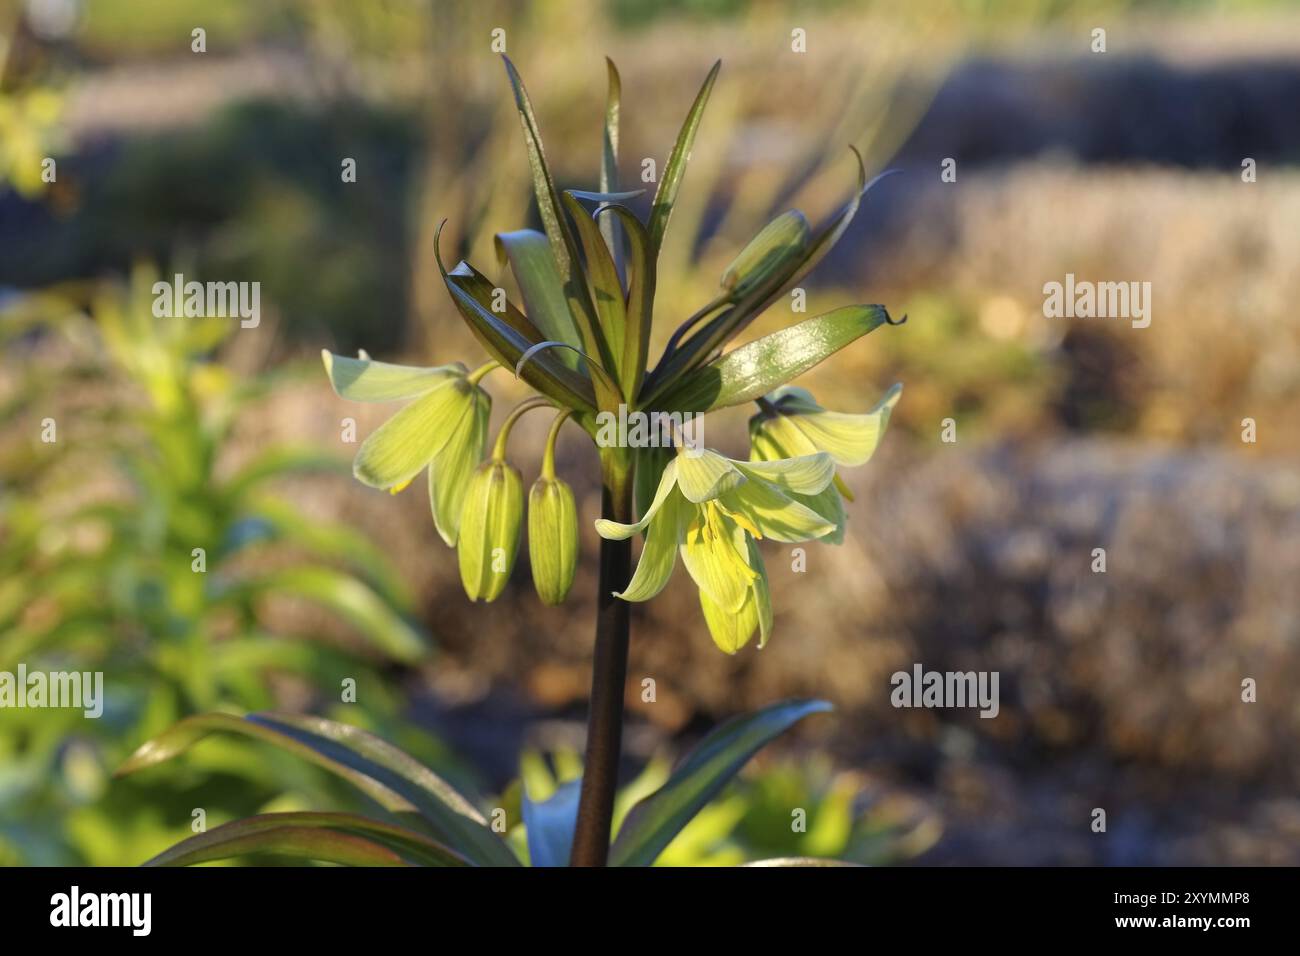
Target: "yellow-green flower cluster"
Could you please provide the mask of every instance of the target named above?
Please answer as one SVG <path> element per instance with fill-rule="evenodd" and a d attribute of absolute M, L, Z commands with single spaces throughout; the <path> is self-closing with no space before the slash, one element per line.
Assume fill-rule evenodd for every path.
<path fill-rule="evenodd" d="M 352 464 L 355 477 L 369 486 L 399 493 L 426 469 L 431 512 L 439 535 L 457 551 L 462 583 L 471 600 L 493 601 L 502 593 L 516 562 L 524 509 L 521 473 L 505 461 L 505 440 L 518 414 L 546 403 L 535 400 L 520 407 L 503 425 L 491 456 L 485 459 L 492 399 L 478 381 L 497 364 L 491 363 L 472 373 L 460 364 L 420 368 L 377 362 L 364 355 L 354 359 L 323 352 L 323 360 L 336 393 L 346 399 L 368 402 L 407 401 L 406 405 L 365 439 Z M 563 414 L 552 431 L 543 472 L 531 495 L 530 548 L 537 591 L 546 603 L 561 603 L 572 584 L 577 557 L 577 518 L 572 493 L 554 473 L 553 446 Z"/>

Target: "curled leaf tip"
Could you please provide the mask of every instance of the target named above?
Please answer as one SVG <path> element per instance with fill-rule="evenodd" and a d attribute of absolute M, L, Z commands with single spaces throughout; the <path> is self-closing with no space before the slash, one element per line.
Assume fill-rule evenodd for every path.
<path fill-rule="evenodd" d="M 903 316 L 896 320 L 890 317 L 886 310 L 884 320 L 888 325 L 895 326 L 899 326 L 906 323 L 908 316 L 907 314 L 901 315 Z"/>
<path fill-rule="evenodd" d="M 434 240 L 434 247 L 435 257 L 441 274 L 445 279 L 447 275 L 447 271 L 443 263 L 440 250 L 440 241 L 441 233 L 448 220 L 445 216 L 438 224 L 435 231 Z"/>
<path fill-rule="evenodd" d="M 890 176 L 904 172 L 902 168 L 895 168 L 881 172 L 874 177 L 863 187 L 862 192 L 864 194 L 882 180 Z M 859 161 L 861 159 L 859 154 Z"/>
<path fill-rule="evenodd" d="M 523 352 L 515 367 L 516 380 L 520 378 L 524 367 L 534 355 L 548 348 L 558 347 L 568 349 L 576 353 L 589 363 L 592 361 L 579 349 L 562 341 L 552 340 L 548 340 L 534 344 Z"/>

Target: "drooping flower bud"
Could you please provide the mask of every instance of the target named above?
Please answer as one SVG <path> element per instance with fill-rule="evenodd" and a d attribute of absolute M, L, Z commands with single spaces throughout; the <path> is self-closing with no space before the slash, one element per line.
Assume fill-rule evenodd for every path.
<path fill-rule="evenodd" d="M 575 500 L 571 488 L 561 479 L 543 476 L 534 483 L 529 496 L 528 528 L 530 561 L 535 590 L 545 604 L 555 606 L 563 602 L 572 586 L 576 571 L 578 551 L 578 523 Z"/>
<path fill-rule="evenodd" d="M 518 551 L 523 512 L 522 478 L 519 471 L 495 456 L 478 467 L 466 489 L 458 543 L 459 568 L 464 589 L 471 600 L 493 601 L 502 593 L 512 571 Z"/>

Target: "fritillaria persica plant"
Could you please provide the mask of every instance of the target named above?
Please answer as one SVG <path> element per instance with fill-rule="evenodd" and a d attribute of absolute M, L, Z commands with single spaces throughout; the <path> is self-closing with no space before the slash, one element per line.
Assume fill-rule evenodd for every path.
<path fill-rule="evenodd" d="M 660 790 L 636 805 L 610 846 L 629 639 L 629 602 L 650 600 L 666 586 L 679 556 L 698 589 L 704 620 L 718 648 L 734 654 L 758 634 L 760 648 L 770 638 L 774 614 L 758 541 L 843 540 L 847 489 L 835 469 L 866 463 L 879 443 L 902 387 L 897 385 L 868 413 L 826 411 L 808 392 L 785 384 L 866 333 L 893 321 L 879 304 L 842 307 L 724 351 L 755 317 L 797 285 L 844 233 L 869 185 L 858 154 L 858 188 L 831 220 L 815 230 L 798 210 L 783 213 L 757 234 L 722 274 L 719 294 L 674 329 L 654 363 L 650 356 L 658 257 L 719 64 L 710 71 L 676 139 L 644 222 L 625 203 L 641 193 L 618 191 L 620 80 L 611 62 L 599 191 L 559 190 L 551 176 L 527 91 L 510 60 L 504 62 L 522 125 L 543 231 L 523 230 L 497 235 L 497 248 L 515 276 L 522 309 L 469 262 L 438 267 L 451 299 L 489 358 L 472 371 L 461 363 L 417 368 L 324 353 L 325 366 L 336 393 L 350 401 L 407 403 L 363 442 L 354 462 L 354 475 L 367 485 L 397 493 L 425 472 L 434 525 L 446 544 L 456 549 L 464 588 L 470 599 L 492 601 L 502 594 L 516 561 L 526 509 L 532 577 L 539 596 L 550 605 L 565 600 L 578 561 L 578 517 L 572 492 L 555 471 L 555 440 L 566 421 L 585 431 L 598 446 L 603 490 L 599 587 L 588 737 L 584 775 L 543 804 L 523 803 L 530 858 L 534 864 L 648 864 L 760 746 L 824 703 L 804 701 L 776 705 L 715 730 Z M 191 862 L 258 847 L 347 862 L 517 862 L 467 801 L 405 755 L 357 730 L 314 718 L 258 713 L 242 720 L 221 715 L 193 718 L 144 747 L 124 770 L 157 763 L 213 729 L 234 730 L 275 741 L 343 773 L 390 809 L 415 809 L 429 835 L 341 814 L 254 817 L 184 842 L 158 862 Z M 686 441 L 679 427 L 668 450 L 609 441 L 601 420 L 633 411 L 666 422 L 753 402 L 759 407 L 750 424 L 750 459 L 734 460 Z M 540 475 L 525 501 L 522 476 L 507 458 L 509 433 L 527 411 L 554 410 Z M 490 442 L 491 397 L 484 383 L 495 369 L 511 370 L 537 392 L 510 412 Z M 640 559 L 632 572 L 631 539 L 644 534 Z"/>

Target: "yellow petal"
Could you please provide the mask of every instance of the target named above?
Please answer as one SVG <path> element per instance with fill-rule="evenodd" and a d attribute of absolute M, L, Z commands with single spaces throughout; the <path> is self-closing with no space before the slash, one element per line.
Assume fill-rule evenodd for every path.
<path fill-rule="evenodd" d="M 739 611 L 756 573 L 749 567 L 744 554 L 744 531 L 711 504 L 706 504 L 696 510 L 687 526 L 679 549 L 684 563 L 696 584 L 720 609 L 733 612 Z"/>
<path fill-rule="evenodd" d="M 378 488 L 389 488 L 407 483 L 434 459 L 448 441 L 460 419 L 460 414 L 471 400 L 468 392 L 471 387 L 462 379 L 450 379 L 403 408 L 368 437 L 359 450 L 353 465 L 354 475 L 365 484 Z"/>
<path fill-rule="evenodd" d="M 722 493 L 743 483 L 745 478 L 730 460 L 709 449 L 704 449 L 697 452 L 688 451 L 677 454 L 677 482 L 686 498 L 695 503 L 701 503 L 717 497 Z"/>
<path fill-rule="evenodd" d="M 602 518 L 595 522 L 596 529 L 601 537 L 612 540 L 622 540 L 641 532 L 651 523 L 677 485 L 677 459 L 672 459 L 665 467 L 653 500 L 643 516 L 635 523 L 625 524 Z"/>
<path fill-rule="evenodd" d="M 864 464 L 873 455 L 883 436 L 892 410 L 901 396 L 902 384 L 894 384 L 872 410 L 864 414 L 848 414 L 823 410 L 815 402 L 809 403 L 798 401 L 781 405 L 786 418 L 797 426 L 813 446 L 832 455 L 837 463 L 844 466 L 858 466 Z"/>
<path fill-rule="evenodd" d="M 322 350 L 322 359 L 333 388 L 338 395 L 349 400 L 373 402 L 393 401 L 413 398 L 423 394 L 453 378 L 465 376 L 466 370 L 460 363 L 437 367 L 414 367 L 373 361 L 362 352 L 362 358 L 355 359 Z"/>
<path fill-rule="evenodd" d="M 786 543 L 800 542 L 828 535 L 835 530 L 835 523 L 793 497 L 785 494 L 775 487 L 759 480 L 752 480 L 723 496 L 722 503 L 729 511 L 745 516 L 751 524 L 761 530 L 763 537 Z"/>
<path fill-rule="evenodd" d="M 472 388 L 470 403 L 464 409 L 447 442 L 434 458 L 429 469 L 428 478 L 431 511 L 437 531 L 448 546 L 456 546 L 466 490 L 475 470 L 484 458 L 488 437 L 491 399 L 487 392 L 477 387 Z"/>
<path fill-rule="evenodd" d="M 624 591 L 615 595 L 621 599 L 634 602 L 649 600 L 659 593 L 671 577 L 683 531 L 693 509 L 679 493 L 669 495 L 663 504 L 657 519 L 651 523 L 634 575 Z"/>
<path fill-rule="evenodd" d="M 705 591 L 699 591 L 700 602 L 710 634 L 716 646 L 727 654 L 734 654 L 749 641 L 760 623 L 757 602 L 752 588 L 747 593 L 740 607 L 734 610 L 726 610 L 711 599 Z"/>

